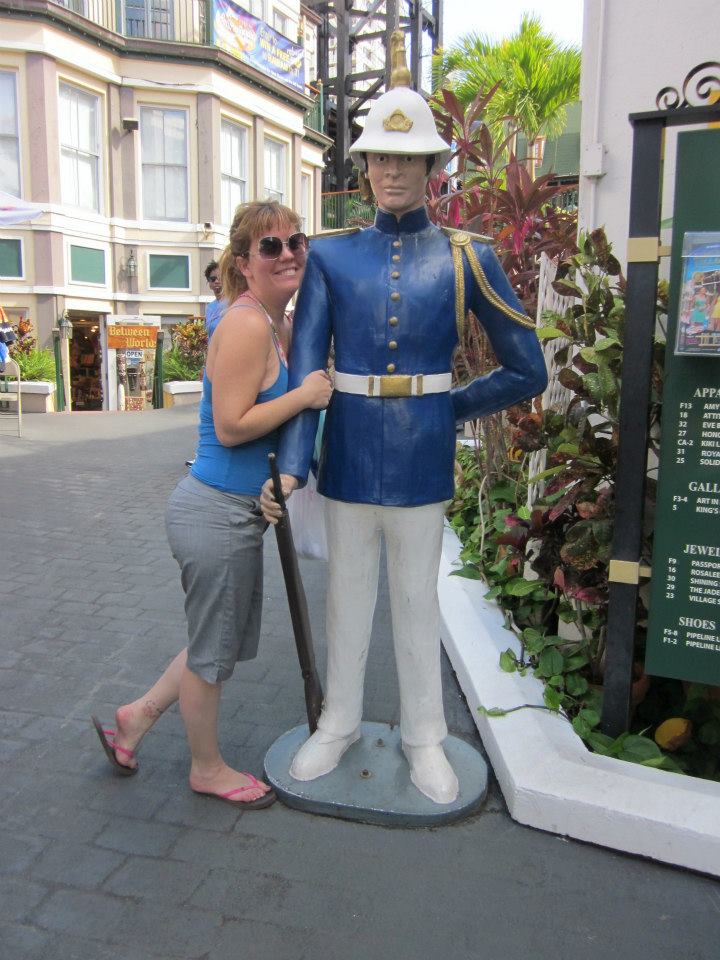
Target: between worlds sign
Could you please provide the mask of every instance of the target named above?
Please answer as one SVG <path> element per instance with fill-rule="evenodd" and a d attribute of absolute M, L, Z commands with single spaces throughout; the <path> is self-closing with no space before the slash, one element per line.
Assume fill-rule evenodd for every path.
<path fill-rule="evenodd" d="M 126 325 L 111 325 L 107 329 L 108 348 L 125 350 L 130 349 L 142 349 L 155 350 L 157 341 L 157 327 L 141 325 L 134 326 Z"/>

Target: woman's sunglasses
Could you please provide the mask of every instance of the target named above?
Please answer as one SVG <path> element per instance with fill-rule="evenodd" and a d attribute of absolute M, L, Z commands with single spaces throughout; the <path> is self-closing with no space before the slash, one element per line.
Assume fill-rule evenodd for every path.
<path fill-rule="evenodd" d="M 287 246 L 291 253 L 295 254 L 302 253 L 306 253 L 308 248 L 308 238 L 304 233 L 300 232 L 291 235 L 286 242 L 277 236 L 269 236 L 259 239 L 257 247 L 257 253 L 260 258 L 268 260 L 278 259 L 281 255 L 284 246 Z"/>

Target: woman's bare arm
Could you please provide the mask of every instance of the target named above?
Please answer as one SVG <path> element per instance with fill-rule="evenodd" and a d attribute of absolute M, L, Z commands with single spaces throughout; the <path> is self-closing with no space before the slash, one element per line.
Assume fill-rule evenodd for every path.
<path fill-rule="evenodd" d="M 208 361 L 208 374 L 212 383 L 214 424 L 218 440 L 225 446 L 232 446 L 264 436 L 307 407 L 324 408 L 329 401 L 331 389 L 329 381 L 320 371 L 314 372 L 297 388 L 275 399 L 257 405 L 256 400 L 266 376 L 269 358 L 274 349 L 267 319 L 254 309 L 230 309 L 215 332 Z"/>

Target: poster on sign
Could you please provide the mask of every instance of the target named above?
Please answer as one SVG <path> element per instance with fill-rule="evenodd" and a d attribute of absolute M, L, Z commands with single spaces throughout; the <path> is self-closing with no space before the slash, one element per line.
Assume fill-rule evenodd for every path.
<path fill-rule="evenodd" d="M 304 92 L 304 49 L 286 38 L 263 21 L 255 17 L 230 0 L 213 0 L 213 19 L 214 41 L 218 47 L 272 77 L 300 91 Z"/>
<path fill-rule="evenodd" d="M 720 356 L 720 232 L 687 232 L 683 238 L 682 266 L 682 284 L 680 300 L 675 353 L 679 355 L 708 356 Z"/>

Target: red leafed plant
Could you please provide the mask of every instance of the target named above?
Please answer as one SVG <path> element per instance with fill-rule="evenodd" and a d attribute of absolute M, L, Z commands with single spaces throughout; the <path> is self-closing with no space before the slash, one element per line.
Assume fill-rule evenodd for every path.
<path fill-rule="evenodd" d="M 428 205 L 431 218 L 440 225 L 463 228 L 489 237 L 518 296 L 530 316 L 536 312 L 539 255 L 544 251 L 551 258 L 566 256 L 576 251 L 577 215 L 560 209 L 552 201 L 565 187 L 556 184 L 552 173 L 533 179 L 524 164 L 508 149 L 514 137 L 514 130 L 497 142 L 482 117 L 498 88 L 497 84 L 487 92 L 481 92 L 465 110 L 451 90 L 442 89 L 433 100 L 433 111 L 441 136 L 453 144 L 460 188 L 451 192 L 444 192 L 444 173 L 430 181 L 428 188 Z"/>

